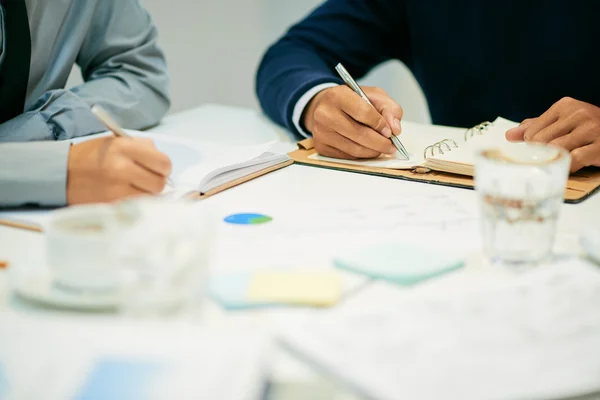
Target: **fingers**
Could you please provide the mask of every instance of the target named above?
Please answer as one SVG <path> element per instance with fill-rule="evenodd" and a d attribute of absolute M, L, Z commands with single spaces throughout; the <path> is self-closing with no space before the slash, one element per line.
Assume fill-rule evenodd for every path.
<path fill-rule="evenodd" d="M 170 175 L 172 167 L 171 162 L 167 155 L 157 150 L 152 140 L 144 138 L 123 138 L 123 140 L 119 140 L 120 150 L 121 152 L 145 168 L 161 176 L 166 177 Z"/>
<path fill-rule="evenodd" d="M 315 148 L 319 154 L 323 155 L 323 156 L 336 158 L 343 159 L 356 159 L 356 157 L 352 156 L 326 144 L 321 143 L 317 145 L 316 144 Z"/>
<path fill-rule="evenodd" d="M 532 123 L 526 128 L 523 134 L 523 140 L 527 141 L 531 141 L 533 137 L 543 129 L 548 127 L 558 121 L 559 117 L 553 108 L 551 108 L 539 117 L 534 119 Z"/>
<path fill-rule="evenodd" d="M 548 126 L 544 128 L 532 136 L 529 140 L 530 142 L 548 143 L 554 140 L 564 136 L 569 135 L 576 125 L 573 123 L 572 119 L 566 118 L 568 119 L 560 119 Z"/>
<path fill-rule="evenodd" d="M 380 156 L 381 152 L 371 149 L 373 148 L 366 147 L 334 131 L 332 131 L 327 134 L 322 136 L 316 142 L 336 149 L 345 154 L 350 156 L 350 158 L 375 158 Z M 376 133 L 371 131 L 376 135 L 385 140 L 387 140 Z M 317 146 L 317 150 L 321 154 L 326 155 L 319 151 Z M 347 156 L 342 158 L 348 158 Z"/>
<path fill-rule="evenodd" d="M 132 187 L 149 194 L 158 194 L 162 192 L 166 184 L 166 177 L 157 174 L 146 169 L 138 164 L 132 164 L 128 175 L 128 179 Z"/>
<path fill-rule="evenodd" d="M 509 141 L 523 141 L 524 139 L 524 134 L 526 129 L 529 128 L 534 121 L 534 119 L 525 119 L 520 125 L 507 131 L 506 134 L 506 139 Z"/>
<path fill-rule="evenodd" d="M 343 87 L 337 94 L 337 101 L 341 110 L 356 121 L 371 128 L 387 138 L 391 137 L 392 131 L 390 126 L 378 111 L 348 87 Z"/>
<path fill-rule="evenodd" d="M 390 139 L 392 133 L 401 134 L 401 127 L 402 109 L 380 89 L 374 88 L 366 88 L 367 96 L 372 100 L 373 106 L 345 85 L 337 87 L 326 89 L 315 96 L 308 105 L 303 120 L 307 128 L 313 135 L 317 151 L 321 154 L 333 156 L 337 154 L 345 158 L 374 158 L 379 156 L 383 153 L 393 155 L 398 153 Z"/>
<path fill-rule="evenodd" d="M 570 169 L 571 173 L 575 172 L 582 168 L 589 166 L 600 166 L 600 143 L 595 143 L 593 144 L 577 148 L 571 151 L 571 167 Z"/>
<path fill-rule="evenodd" d="M 559 137 L 549 142 L 549 143 L 563 148 L 569 151 L 572 151 L 580 147 L 586 146 L 594 142 L 595 138 L 593 134 L 590 134 L 589 130 L 583 126 L 577 128 L 568 134 Z"/>
<path fill-rule="evenodd" d="M 157 174 L 140 165 L 135 161 L 126 157 L 121 157 L 112 161 L 108 178 L 112 182 L 111 186 L 120 186 L 124 187 L 131 186 L 144 193 L 155 194 L 159 193 L 163 190 L 166 183 L 166 177 Z"/>
<path fill-rule="evenodd" d="M 383 90 L 379 88 L 365 88 L 365 91 L 375 107 L 382 116 L 395 135 L 400 135 L 402 130 L 401 126 L 401 122 L 403 115 L 403 109 Z"/>
<path fill-rule="evenodd" d="M 348 118 L 340 119 L 337 125 L 334 129 L 336 132 L 357 144 L 367 149 L 378 153 L 395 154 L 397 150 L 389 139 L 381 135 L 377 132 L 369 127 L 360 124 Z"/>

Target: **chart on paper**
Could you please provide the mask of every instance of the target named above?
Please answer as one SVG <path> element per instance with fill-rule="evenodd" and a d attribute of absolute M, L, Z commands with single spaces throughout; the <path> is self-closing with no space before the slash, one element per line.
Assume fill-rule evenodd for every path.
<path fill-rule="evenodd" d="M 256 209 L 233 210 L 225 215 L 269 215 L 270 222 L 263 224 L 236 224 L 224 223 L 220 226 L 217 255 L 218 263 L 227 265 L 259 263 L 264 266 L 275 265 L 330 264 L 332 256 L 347 248 L 385 241 L 419 242 L 424 245 L 429 241 L 439 247 L 445 247 L 451 250 L 477 247 L 476 209 L 471 202 L 464 203 L 449 195 L 435 195 L 429 196 L 405 195 L 397 199 L 370 199 L 366 201 L 347 201 L 338 205 L 328 204 L 294 204 L 264 205 Z"/>

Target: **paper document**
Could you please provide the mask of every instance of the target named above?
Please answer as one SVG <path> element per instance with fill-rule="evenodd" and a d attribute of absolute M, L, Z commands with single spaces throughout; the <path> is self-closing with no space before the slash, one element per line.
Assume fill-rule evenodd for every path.
<path fill-rule="evenodd" d="M 9 400 L 16 399 L 74 400 L 127 399 L 151 400 L 178 398 L 206 398 L 226 400 L 257 400 L 262 398 L 265 385 L 268 336 L 263 332 L 245 332 L 240 334 L 208 330 L 204 327 L 196 327 L 171 320 L 169 324 L 138 320 L 131 322 L 109 318 L 81 320 L 81 316 L 76 319 L 56 317 L 26 317 L 14 314 L 0 313 L 0 362 L 5 384 L 0 384 L 0 398 Z"/>
<path fill-rule="evenodd" d="M 301 357 L 344 382 L 368 398 L 387 400 L 415 398 L 422 399 L 539 399 L 562 398 L 600 391 L 600 268 L 572 258 L 525 273 L 496 286 L 449 296 L 429 293 L 425 296 L 398 296 L 397 301 L 361 309 L 333 310 L 308 318 L 301 324 L 284 327 L 281 337 L 282 343 Z"/>

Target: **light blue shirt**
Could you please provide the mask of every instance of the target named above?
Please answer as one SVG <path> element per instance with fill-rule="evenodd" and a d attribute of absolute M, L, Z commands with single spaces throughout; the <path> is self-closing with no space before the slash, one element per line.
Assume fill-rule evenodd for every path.
<path fill-rule="evenodd" d="M 70 144 L 67 139 L 100 132 L 105 130 L 90 111 L 91 104 L 98 104 L 111 113 L 121 126 L 132 129 L 143 129 L 157 124 L 169 107 L 168 80 L 165 57 L 157 45 L 157 31 L 148 14 L 137 0 L 26 0 L 32 43 L 31 65 L 24 114 L 0 125 L 0 206 L 15 206 L 31 203 L 48 206 L 66 204 L 67 163 Z M 85 83 L 68 90 L 64 88 L 74 63 L 80 66 Z M 4 17 L 2 13 L 0 33 L 4 39 Z"/>

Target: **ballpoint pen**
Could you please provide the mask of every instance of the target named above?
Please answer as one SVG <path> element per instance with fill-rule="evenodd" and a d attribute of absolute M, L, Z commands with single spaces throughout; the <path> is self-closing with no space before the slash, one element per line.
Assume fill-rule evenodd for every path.
<path fill-rule="evenodd" d="M 128 134 L 127 134 L 109 114 L 108 112 L 104 110 L 101 106 L 97 105 L 93 105 L 91 108 L 91 112 L 95 115 L 98 120 L 103 123 L 106 128 L 112 132 L 115 136 L 120 137 L 132 137 Z M 175 187 L 170 177 L 167 177 L 167 184 L 172 187 Z"/>
<path fill-rule="evenodd" d="M 364 100 L 370 105 L 374 108 L 374 106 L 362 89 L 345 68 L 340 62 L 335 68 L 338 73 L 347 85 L 353 90 Z M 392 133 L 390 139 L 396 148 L 400 153 L 403 156 L 407 159 L 411 158 L 403 145 L 397 136 Z"/>

